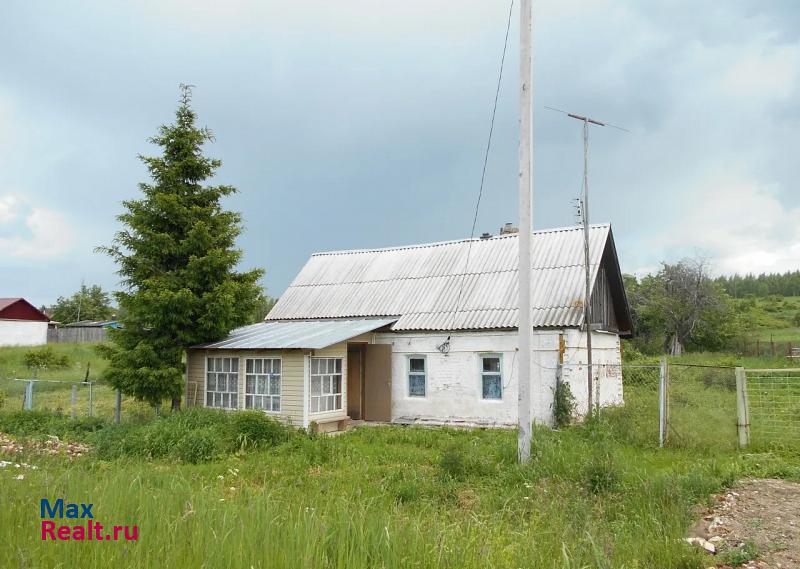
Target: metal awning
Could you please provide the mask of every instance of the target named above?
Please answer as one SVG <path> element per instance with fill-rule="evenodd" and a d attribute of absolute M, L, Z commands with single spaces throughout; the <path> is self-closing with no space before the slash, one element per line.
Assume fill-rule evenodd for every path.
<path fill-rule="evenodd" d="M 208 349 L 321 349 L 396 322 L 397 318 L 289 321 L 275 321 L 259 323 L 236 329 L 226 338 L 222 340 L 193 346 L 193 348 Z"/>

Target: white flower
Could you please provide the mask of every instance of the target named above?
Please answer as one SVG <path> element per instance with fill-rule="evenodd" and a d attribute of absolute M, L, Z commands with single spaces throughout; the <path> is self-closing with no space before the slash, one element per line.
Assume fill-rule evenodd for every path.
<path fill-rule="evenodd" d="M 20 474 L 15 477 L 17 481 L 18 480 L 24 480 L 24 475 Z"/>
<path fill-rule="evenodd" d="M 224 480 L 224 476 L 223 475 L 219 475 L 216 477 L 220 480 Z"/>

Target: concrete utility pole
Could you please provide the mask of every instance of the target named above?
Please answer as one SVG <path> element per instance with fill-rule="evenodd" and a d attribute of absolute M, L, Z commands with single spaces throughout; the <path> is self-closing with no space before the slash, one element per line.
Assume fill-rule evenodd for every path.
<path fill-rule="evenodd" d="M 531 390 L 531 347 L 532 343 L 531 296 L 532 190 L 532 72 L 532 25 L 531 0 L 521 0 L 520 5 L 520 123 L 519 146 L 519 263 L 518 267 L 519 285 L 519 305 L 518 328 L 520 357 L 518 397 L 518 455 L 520 463 L 529 461 L 532 439 Z"/>

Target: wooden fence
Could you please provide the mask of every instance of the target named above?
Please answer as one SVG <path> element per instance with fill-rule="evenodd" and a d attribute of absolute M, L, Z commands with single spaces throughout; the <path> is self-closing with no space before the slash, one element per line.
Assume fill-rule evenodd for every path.
<path fill-rule="evenodd" d="M 748 340 L 741 343 L 741 355 L 748 356 L 790 357 L 797 356 L 800 349 L 800 342 L 777 341 L 767 340 Z"/>
<path fill-rule="evenodd" d="M 77 343 L 100 342 L 106 341 L 107 337 L 107 330 L 102 327 L 79 327 L 65 327 L 54 329 L 48 329 L 47 338 L 47 343 Z"/>

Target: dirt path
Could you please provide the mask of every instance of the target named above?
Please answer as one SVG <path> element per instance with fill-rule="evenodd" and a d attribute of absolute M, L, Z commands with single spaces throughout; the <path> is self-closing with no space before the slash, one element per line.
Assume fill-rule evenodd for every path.
<path fill-rule="evenodd" d="M 716 550 L 715 557 L 709 556 L 710 566 L 716 563 L 718 567 L 729 567 L 737 564 L 741 567 L 772 569 L 800 569 L 800 484 L 782 480 L 768 479 L 753 479 L 739 482 L 727 492 L 719 496 L 717 504 L 703 513 L 703 517 L 691 530 L 688 536 L 700 538 L 713 545 Z M 753 554 L 758 555 L 754 560 L 746 561 Z M 698 540 L 697 546 L 707 545 Z"/>

